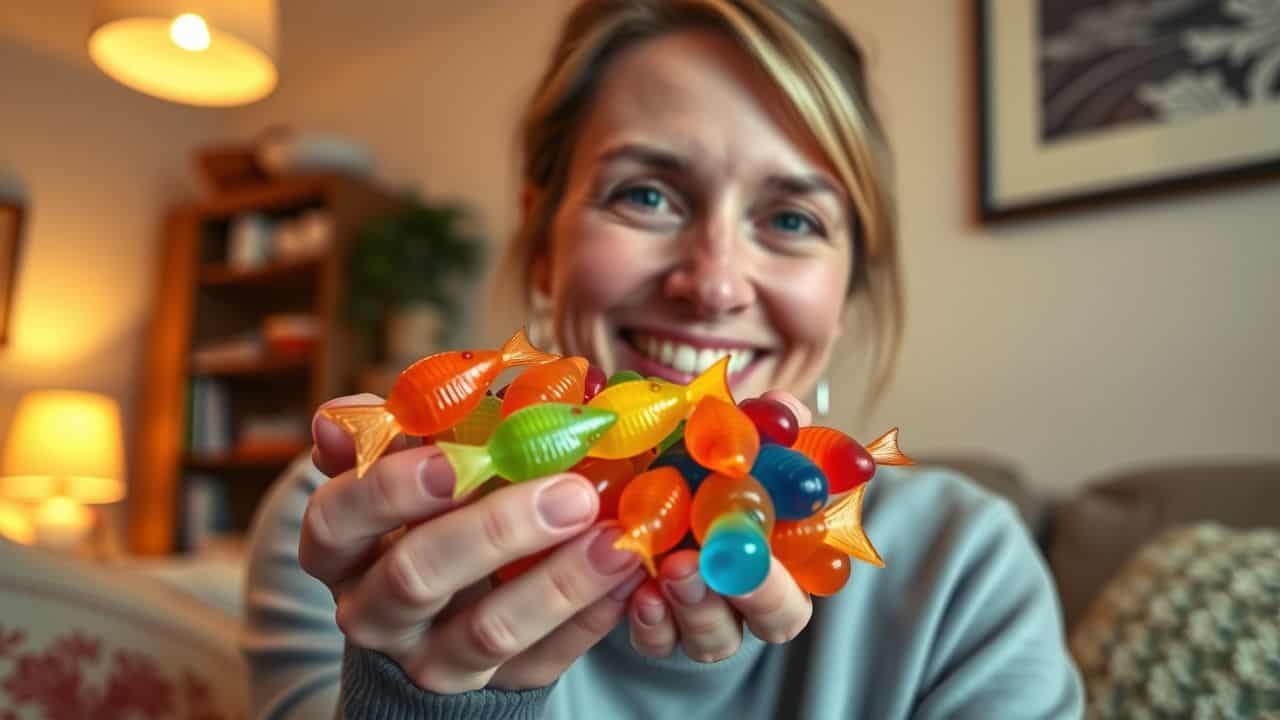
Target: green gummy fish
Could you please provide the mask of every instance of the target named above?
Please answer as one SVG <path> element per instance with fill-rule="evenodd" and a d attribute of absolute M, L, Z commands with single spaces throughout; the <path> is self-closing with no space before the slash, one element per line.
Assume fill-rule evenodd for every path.
<path fill-rule="evenodd" d="M 468 445 L 446 442 L 437 443 L 455 470 L 455 498 L 465 495 L 495 475 L 512 482 L 520 482 L 549 475 L 567 470 L 584 458 L 591 447 L 617 420 L 617 413 L 607 410 L 563 403 L 541 403 L 517 410 L 499 424 L 485 445 Z"/>

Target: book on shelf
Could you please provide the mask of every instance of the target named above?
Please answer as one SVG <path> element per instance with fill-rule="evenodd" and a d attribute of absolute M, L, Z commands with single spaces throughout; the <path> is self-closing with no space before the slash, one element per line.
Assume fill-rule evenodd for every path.
<path fill-rule="evenodd" d="M 227 485 L 214 476 L 196 473 L 185 476 L 182 509 L 182 528 L 181 547 L 188 552 L 200 552 L 206 549 L 212 540 L 225 535 L 232 530 L 231 510 Z"/>
<path fill-rule="evenodd" d="M 215 378 L 199 376 L 190 379 L 188 393 L 186 444 L 187 452 L 196 455 L 206 455 L 226 453 L 233 447 L 232 439 L 229 397 L 225 383 Z"/>

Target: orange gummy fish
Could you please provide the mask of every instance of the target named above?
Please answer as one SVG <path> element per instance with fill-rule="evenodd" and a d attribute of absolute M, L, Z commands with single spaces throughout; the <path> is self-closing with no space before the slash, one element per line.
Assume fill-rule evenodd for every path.
<path fill-rule="evenodd" d="M 594 485 L 599 496 L 599 511 L 596 518 L 597 522 L 616 519 L 618 515 L 620 499 L 624 490 L 632 479 L 638 474 L 631 459 L 617 459 L 585 458 L 569 470 L 580 474 Z"/>
<path fill-rule="evenodd" d="M 861 517 L 862 505 L 867 485 L 862 484 L 821 512 L 803 520 L 778 522 L 770 538 L 770 546 L 774 555 L 789 568 L 803 564 L 818 550 L 825 546 L 878 567 L 884 567 L 884 563 L 864 531 Z"/>
<path fill-rule="evenodd" d="M 536 403 L 551 402 L 582 404 L 585 391 L 585 378 L 589 365 L 586 359 L 581 357 L 567 357 L 530 368 L 521 373 L 507 388 L 502 401 L 502 416 L 507 416 L 519 409 Z"/>
<path fill-rule="evenodd" d="M 784 564 L 792 577 L 801 588 L 812 595 L 823 597 L 834 595 L 847 583 L 851 572 L 851 558 L 831 547 L 821 547 L 802 563 L 793 566 Z"/>
<path fill-rule="evenodd" d="M 744 513 L 758 524 L 767 539 L 774 528 L 775 514 L 773 505 L 766 489 L 756 480 L 748 475 L 733 477 L 715 472 L 705 478 L 699 486 L 691 508 L 690 524 L 697 541 L 701 543 L 714 522 L 723 515 L 736 512 Z"/>
<path fill-rule="evenodd" d="M 639 474 L 628 483 L 619 503 L 618 518 L 625 532 L 614 544 L 614 548 L 636 552 L 640 555 L 650 575 L 656 578 L 657 572 L 654 557 L 675 547 L 689 530 L 691 496 L 687 483 L 678 470 L 670 467 L 663 467 Z"/>
<path fill-rule="evenodd" d="M 435 435 L 453 426 L 474 410 L 495 378 L 506 368 L 547 363 L 556 360 L 559 356 L 541 351 L 532 346 L 521 328 L 498 350 L 440 352 L 419 360 L 400 373 L 384 404 L 334 407 L 323 409 L 322 414 L 336 423 L 352 436 L 356 451 L 358 477 L 362 477 L 375 460 L 380 456 L 397 433 L 419 436 Z"/>
<path fill-rule="evenodd" d="M 849 491 L 871 479 L 875 472 L 876 465 L 910 465 L 914 462 L 901 452 L 898 446 L 898 428 L 893 428 L 865 447 L 849 436 L 832 428 L 820 426 L 802 427 L 791 449 L 801 452 L 819 467 L 827 477 L 829 492 L 833 495 Z"/>
<path fill-rule="evenodd" d="M 700 465 L 710 470 L 736 477 L 745 475 L 751 470 L 760 450 L 760 436 L 752 420 L 735 405 L 713 396 L 707 396 L 699 402 L 687 422 L 684 433 L 684 442 L 689 455 Z"/>

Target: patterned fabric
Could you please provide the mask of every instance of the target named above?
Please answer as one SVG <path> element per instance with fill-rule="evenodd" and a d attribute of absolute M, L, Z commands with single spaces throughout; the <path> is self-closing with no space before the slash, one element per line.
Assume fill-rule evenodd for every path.
<path fill-rule="evenodd" d="M 1070 645 L 1085 680 L 1091 718 L 1122 718 L 1133 720 L 1152 718 L 1240 718 L 1280 720 L 1280 530 L 1231 530 L 1211 523 L 1170 530 L 1144 547 L 1110 583 L 1073 634 Z"/>

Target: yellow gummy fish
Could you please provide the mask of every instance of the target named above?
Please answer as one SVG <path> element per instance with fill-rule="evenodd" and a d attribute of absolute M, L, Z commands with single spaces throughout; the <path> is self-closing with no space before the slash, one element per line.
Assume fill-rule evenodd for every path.
<path fill-rule="evenodd" d="M 607 388 L 594 397 L 587 405 L 594 408 L 612 411 L 618 415 L 617 421 L 589 451 L 588 456 L 601 458 L 614 459 L 633 457 L 655 447 L 688 417 L 701 399 L 710 396 L 734 404 L 728 383 L 727 370 L 730 359 L 726 356 L 695 378 L 687 386 L 653 379 L 627 381 Z"/>

